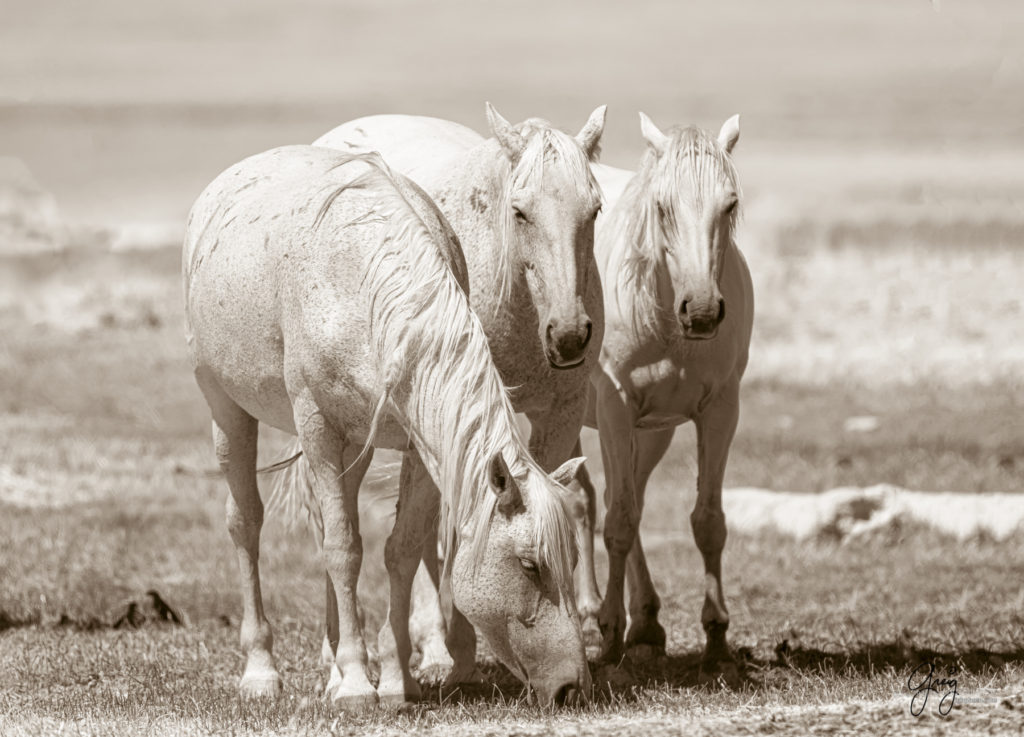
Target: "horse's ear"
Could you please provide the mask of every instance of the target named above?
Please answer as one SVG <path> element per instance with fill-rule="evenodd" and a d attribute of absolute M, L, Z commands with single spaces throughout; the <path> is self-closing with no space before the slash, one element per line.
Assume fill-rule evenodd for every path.
<path fill-rule="evenodd" d="M 577 475 L 580 469 L 586 460 L 586 457 L 576 457 L 568 460 L 562 464 L 554 471 L 550 475 L 551 478 L 562 486 L 569 487 L 573 486 L 577 481 Z"/>
<path fill-rule="evenodd" d="M 607 105 L 601 105 L 593 111 L 587 122 L 576 137 L 581 146 L 591 161 L 596 161 L 600 154 L 600 139 L 604 129 Z"/>
<path fill-rule="evenodd" d="M 723 125 L 720 131 L 718 138 L 719 145 L 728 153 L 731 153 L 739 138 L 740 132 L 740 116 L 737 114 L 728 119 Z"/>
<path fill-rule="evenodd" d="M 660 155 L 664 153 L 668 146 L 669 139 L 654 123 L 644 112 L 640 112 L 641 133 L 649 145 Z"/>
<path fill-rule="evenodd" d="M 513 129 L 512 124 L 497 112 L 490 102 L 485 102 L 489 126 L 493 134 L 497 139 L 512 163 L 517 163 L 526 145 L 525 139 Z"/>
<path fill-rule="evenodd" d="M 525 509 L 522 499 L 520 490 L 515 480 L 512 476 L 500 451 L 493 455 L 488 465 L 489 481 L 492 490 L 498 498 L 498 508 L 507 518 Z"/>

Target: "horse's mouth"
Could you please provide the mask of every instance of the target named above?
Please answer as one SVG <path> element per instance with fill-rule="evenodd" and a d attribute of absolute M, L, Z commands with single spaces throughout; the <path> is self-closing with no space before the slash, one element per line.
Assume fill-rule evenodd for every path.
<path fill-rule="evenodd" d="M 707 332 L 696 332 L 684 327 L 682 331 L 683 337 L 688 340 L 698 341 L 709 340 L 715 338 L 718 332 L 718 325 L 715 328 Z"/>
<path fill-rule="evenodd" d="M 583 364 L 584 364 L 586 358 L 585 355 L 570 363 L 556 363 L 549 355 L 547 359 L 550 367 L 556 370 L 571 370 L 577 368 Z"/>

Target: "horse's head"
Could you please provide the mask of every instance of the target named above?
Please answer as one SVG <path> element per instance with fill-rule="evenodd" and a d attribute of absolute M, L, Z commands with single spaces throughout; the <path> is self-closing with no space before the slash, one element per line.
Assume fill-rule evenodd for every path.
<path fill-rule="evenodd" d="M 719 287 L 725 252 L 732 242 L 740 199 L 738 178 L 730 155 L 739 137 L 739 116 L 733 116 L 723 124 L 717 139 L 706 131 L 693 127 L 677 127 L 664 134 L 644 113 L 640 113 L 642 133 L 650 148 L 640 170 L 646 185 L 646 226 L 652 247 L 661 247 L 672 285 L 672 309 L 684 336 L 690 339 L 713 339 L 726 313 L 726 304 Z"/>
<path fill-rule="evenodd" d="M 574 532 L 563 504 L 563 485 L 572 478 L 583 459 L 568 460 L 548 478 L 532 462 L 525 471 L 513 477 L 500 452 L 488 462 L 488 483 L 494 495 L 494 513 L 478 519 L 482 529 L 465 530 L 452 566 L 452 589 L 455 605 L 484 636 L 497 658 L 547 703 L 564 704 L 576 702 L 590 690 L 591 682 L 572 585 L 576 551 Z"/>
<path fill-rule="evenodd" d="M 557 130 L 544 120 L 530 119 L 513 127 L 488 102 L 487 111 L 490 127 L 509 163 L 508 176 L 504 184 L 501 213 L 509 282 L 519 274 L 524 274 L 539 320 L 539 338 L 549 364 L 556 369 L 575 368 L 585 360 L 593 326 L 584 306 L 588 278 L 597 278 L 590 266 L 593 257 L 594 221 L 600 208 L 600 191 L 588 163 L 598 155 L 606 107 L 598 107 L 575 138 Z"/>

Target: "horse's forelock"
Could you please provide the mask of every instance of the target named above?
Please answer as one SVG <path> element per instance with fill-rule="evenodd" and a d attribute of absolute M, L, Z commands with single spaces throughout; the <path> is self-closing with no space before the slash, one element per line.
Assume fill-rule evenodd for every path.
<path fill-rule="evenodd" d="M 631 287 L 632 297 L 630 301 L 634 326 L 645 329 L 664 339 L 670 331 L 676 329 L 675 320 L 664 320 L 657 299 L 657 281 L 664 241 L 669 235 L 658 209 L 665 208 L 664 220 L 671 225 L 675 222 L 675 208 L 682 206 L 693 197 L 696 205 L 709 198 L 720 177 L 724 176 L 742 200 L 738 176 L 731 157 L 708 131 L 692 126 L 676 126 L 667 131 L 668 146 L 660 153 L 648 146 L 637 174 L 627 187 L 624 197 L 633 203 L 624 215 L 625 221 L 619 225 L 629 249 L 623 268 L 624 281 Z M 734 232 L 741 208 L 737 207 L 730 217 L 730 231 Z"/>

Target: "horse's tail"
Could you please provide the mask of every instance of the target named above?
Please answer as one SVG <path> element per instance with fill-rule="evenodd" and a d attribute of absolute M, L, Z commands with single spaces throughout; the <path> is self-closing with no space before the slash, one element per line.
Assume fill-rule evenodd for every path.
<path fill-rule="evenodd" d="M 296 437 L 289 446 L 289 456 L 283 460 L 258 470 L 258 473 L 276 473 L 267 507 L 267 514 L 280 515 L 291 525 L 298 525 L 304 516 L 308 528 L 313 532 L 315 541 L 320 545 L 323 539 L 323 524 L 319 506 L 314 492 L 312 473 L 309 463 L 303 453 L 300 441 Z"/>
<path fill-rule="evenodd" d="M 297 524 L 304 515 L 307 525 L 313 532 L 317 545 L 321 547 L 324 536 L 324 527 L 319 504 L 313 486 L 313 479 L 311 467 L 302 449 L 300 441 L 296 438 L 289 447 L 290 454 L 284 459 L 258 470 L 258 474 L 277 473 L 266 509 L 269 514 L 281 513 L 289 523 Z M 390 384 L 382 394 L 373 413 L 367 439 L 359 455 L 348 467 L 343 470 L 341 476 L 362 461 L 373 445 L 390 392 Z"/>

